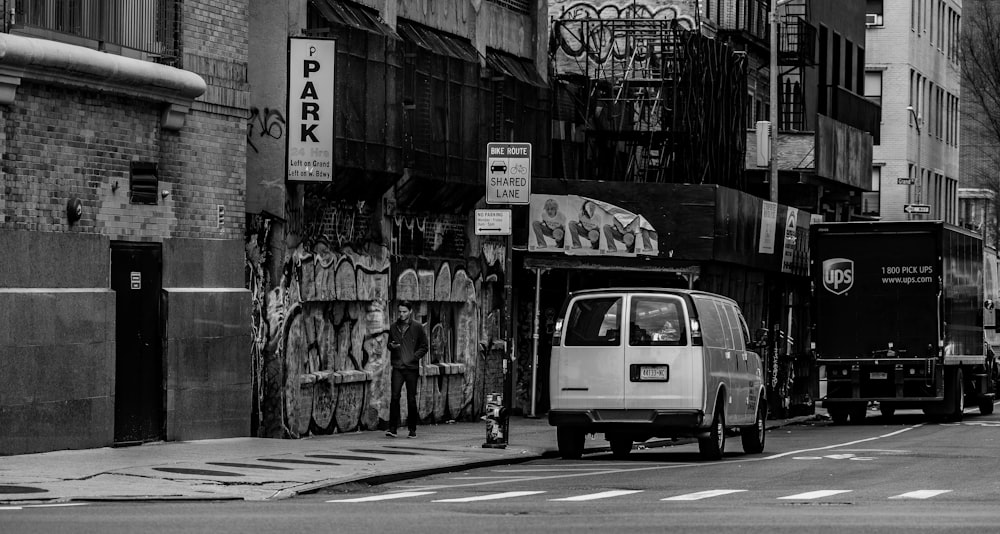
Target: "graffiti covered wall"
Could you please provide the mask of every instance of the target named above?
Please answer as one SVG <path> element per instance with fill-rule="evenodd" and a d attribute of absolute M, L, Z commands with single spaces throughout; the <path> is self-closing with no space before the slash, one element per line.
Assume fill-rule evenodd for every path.
<path fill-rule="evenodd" d="M 288 437 L 384 428 L 388 419 L 390 380 L 389 356 L 386 346 L 389 326 L 396 316 L 396 302 L 407 299 L 416 303 L 415 317 L 423 323 L 432 346 L 422 365 L 418 399 L 420 419 L 425 423 L 475 419 L 482 414 L 485 395 L 484 352 L 498 335 L 499 319 L 496 285 L 502 280 L 503 250 L 491 243 L 474 241 L 463 248 L 471 252 L 461 259 L 392 254 L 391 248 L 357 238 L 367 232 L 355 219 L 369 220 L 380 215 L 356 213 L 351 217 L 329 216 L 330 208 L 321 220 L 351 221 L 347 228 L 338 222 L 341 232 L 332 231 L 303 241 L 286 251 L 280 279 L 271 290 L 266 289 L 267 256 L 257 253 L 268 226 L 256 223 L 258 231 L 248 234 L 248 270 L 254 290 L 255 380 L 259 385 L 256 405 L 260 406 L 257 436 Z M 373 226 L 425 228 L 430 242 L 439 243 L 441 235 L 433 233 L 442 226 L 430 215 L 418 224 L 398 216 Z"/>

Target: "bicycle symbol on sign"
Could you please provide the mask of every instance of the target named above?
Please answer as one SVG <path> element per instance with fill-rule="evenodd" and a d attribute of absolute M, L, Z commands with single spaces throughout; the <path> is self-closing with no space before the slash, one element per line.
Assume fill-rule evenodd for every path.
<path fill-rule="evenodd" d="M 515 164 L 517 165 L 512 165 L 508 167 L 508 174 L 512 176 L 526 175 L 528 172 L 528 167 L 523 164 Z"/>

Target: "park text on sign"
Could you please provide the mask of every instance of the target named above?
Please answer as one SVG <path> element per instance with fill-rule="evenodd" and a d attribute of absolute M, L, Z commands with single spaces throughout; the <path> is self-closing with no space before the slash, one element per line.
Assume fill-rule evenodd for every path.
<path fill-rule="evenodd" d="M 288 146 L 287 179 L 291 181 L 333 181 L 334 89 L 335 41 L 326 39 L 289 38 L 288 96 Z"/>
<path fill-rule="evenodd" d="M 475 214 L 476 227 L 475 235 L 511 235 L 511 209 L 494 210 L 484 209 L 476 209 Z"/>
<path fill-rule="evenodd" d="M 487 204 L 530 204 L 531 160 L 531 143 L 488 143 L 487 152 L 487 189 L 486 200 Z"/>

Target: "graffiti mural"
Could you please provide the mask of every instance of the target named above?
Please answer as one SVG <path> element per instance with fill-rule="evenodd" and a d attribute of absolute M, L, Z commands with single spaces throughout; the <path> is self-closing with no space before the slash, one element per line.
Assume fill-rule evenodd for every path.
<path fill-rule="evenodd" d="M 345 239 L 342 232 L 355 233 L 357 226 L 342 208 L 317 213 L 316 224 L 308 224 L 313 239 L 302 241 L 287 252 L 279 284 L 263 296 L 258 332 L 262 364 L 262 421 L 258 435 L 295 438 L 308 435 L 384 428 L 388 419 L 390 373 L 386 345 L 389 325 L 395 318 L 395 302 L 408 299 L 416 303 L 415 317 L 424 324 L 431 343 L 431 351 L 422 363 L 418 400 L 421 421 L 428 423 L 475 419 L 482 413 L 484 396 L 483 351 L 497 338 L 498 316 L 494 285 L 502 279 L 503 257 L 495 252 L 493 244 L 475 242 L 480 249 L 464 259 L 418 257 L 391 255 L 389 247 Z M 419 224 L 429 229 L 442 227 L 441 221 L 428 220 Z M 428 240 L 433 244 L 434 232 L 428 232 Z M 405 402 L 402 415 L 407 418 Z"/>
<path fill-rule="evenodd" d="M 631 2 L 621 5 L 608 3 L 598 6 L 592 2 L 566 2 L 560 15 L 555 18 L 553 41 L 560 51 L 570 57 L 577 58 L 584 56 L 593 63 L 603 64 L 609 61 L 643 62 L 649 60 L 656 51 L 655 43 L 664 36 L 655 34 L 644 34 L 633 31 L 639 20 L 661 20 L 674 21 L 679 29 L 690 30 L 696 28 L 696 20 L 683 12 L 697 12 L 690 8 L 673 5 L 650 6 Z M 609 23 L 600 24 L 601 20 Z"/>

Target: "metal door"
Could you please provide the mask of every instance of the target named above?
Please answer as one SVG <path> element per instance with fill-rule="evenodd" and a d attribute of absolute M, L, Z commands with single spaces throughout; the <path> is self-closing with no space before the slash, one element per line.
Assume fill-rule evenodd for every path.
<path fill-rule="evenodd" d="M 160 332 L 161 244 L 155 243 L 139 243 L 112 241 L 111 246 L 111 289 L 116 292 L 116 355 L 114 440 L 117 444 L 158 440 L 164 437 L 165 392 L 163 377 Z"/>

